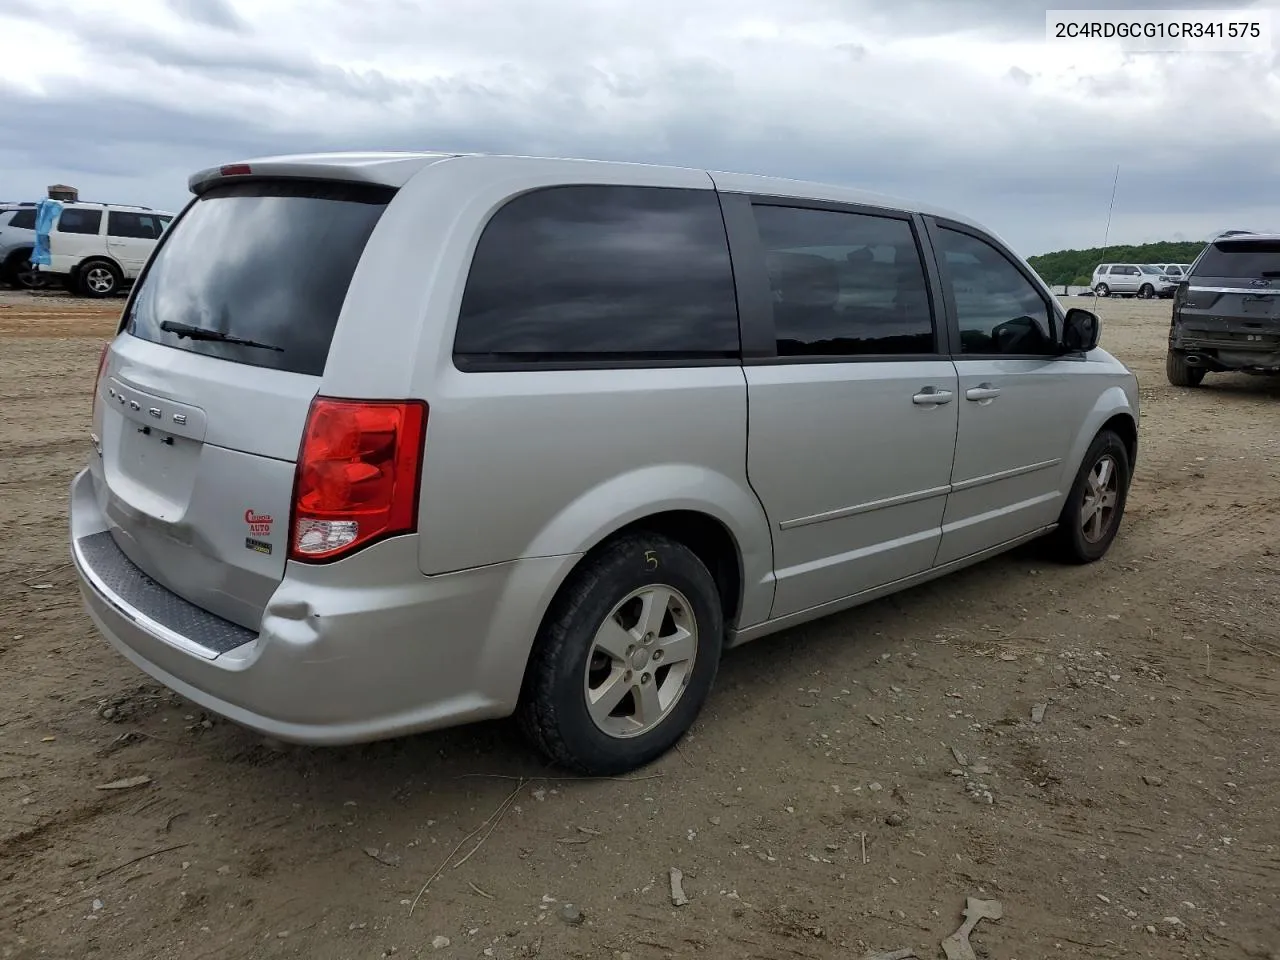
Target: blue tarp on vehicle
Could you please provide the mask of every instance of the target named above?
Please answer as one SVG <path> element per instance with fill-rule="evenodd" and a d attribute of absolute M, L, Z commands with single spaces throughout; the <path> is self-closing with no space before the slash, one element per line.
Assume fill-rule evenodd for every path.
<path fill-rule="evenodd" d="M 59 201 L 46 198 L 38 201 L 36 211 L 35 236 L 34 246 L 29 261 L 34 265 L 47 266 L 51 264 L 49 237 L 52 228 L 63 208 L 63 204 Z"/>

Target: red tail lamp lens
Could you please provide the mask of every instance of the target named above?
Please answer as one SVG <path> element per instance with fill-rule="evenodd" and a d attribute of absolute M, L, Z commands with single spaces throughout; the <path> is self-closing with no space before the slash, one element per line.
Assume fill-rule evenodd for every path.
<path fill-rule="evenodd" d="M 428 409 L 421 401 L 358 401 L 317 397 L 311 405 L 296 470 L 290 559 L 307 562 L 328 561 L 348 554 L 375 540 L 416 530 L 418 495 Z"/>

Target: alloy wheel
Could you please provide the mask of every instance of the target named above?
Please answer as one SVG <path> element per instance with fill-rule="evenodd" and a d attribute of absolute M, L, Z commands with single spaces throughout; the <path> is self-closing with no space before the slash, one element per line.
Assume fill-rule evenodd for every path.
<path fill-rule="evenodd" d="M 613 608 L 594 636 L 584 675 L 584 691 L 589 715 L 601 731 L 615 738 L 629 738 L 649 732 L 668 716 L 682 696 L 692 674 L 698 646 L 698 629 L 689 600 L 674 587 L 658 584 L 635 589 Z"/>
<path fill-rule="evenodd" d="M 1109 454 L 1099 459 L 1087 477 L 1080 514 L 1082 531 L 1085 539 L 1091 543 L 1097 543 L 1104 539 L 1113 524 L 1119 497 L 1119 473 L 1115 460 Z"/>

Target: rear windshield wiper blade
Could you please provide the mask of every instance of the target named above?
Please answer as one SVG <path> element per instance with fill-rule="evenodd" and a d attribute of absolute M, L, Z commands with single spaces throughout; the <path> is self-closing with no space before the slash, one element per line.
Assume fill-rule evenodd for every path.
<path fill-rule="evenodd" d="M 172 321 L 165 321 L 160 324 L 161 330 L 175 334 L 180 338 L 187 338 L 198 340 L 221 342 L 240 346 L 284 352 L 284 348 L 278 346 L 238 337 L 211 329 Z"/>

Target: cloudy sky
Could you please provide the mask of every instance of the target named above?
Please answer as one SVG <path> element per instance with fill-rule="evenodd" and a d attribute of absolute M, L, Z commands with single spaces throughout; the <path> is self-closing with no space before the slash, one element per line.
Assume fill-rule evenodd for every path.
<path fill-rule="evenodd" d="M 336 149 L 438 149 L 640 160 L 832 181 L 935 202 L 977 216 L 1027 254 L 1102 243 L 1115 166 L 1121 167 L 1111 242 L 1200 237 L 1226 227 L 1280 228 L 1280 44 L 1269 54 L 1141 54 L 1045 41 L 1045 3 L 1017 0 L 267 0 L 0 0 L 0 199 L 35 199 L 52 182 L 76 184 L 84 197 L 178 209 L 185 202 L 187 174 L 212 164 L 272 153 Z M 1125 0 L 1128 8 L 1273 9 L 1280 1 Z M 1107 6 L 1058 0 L 1053 7 Z"/>

